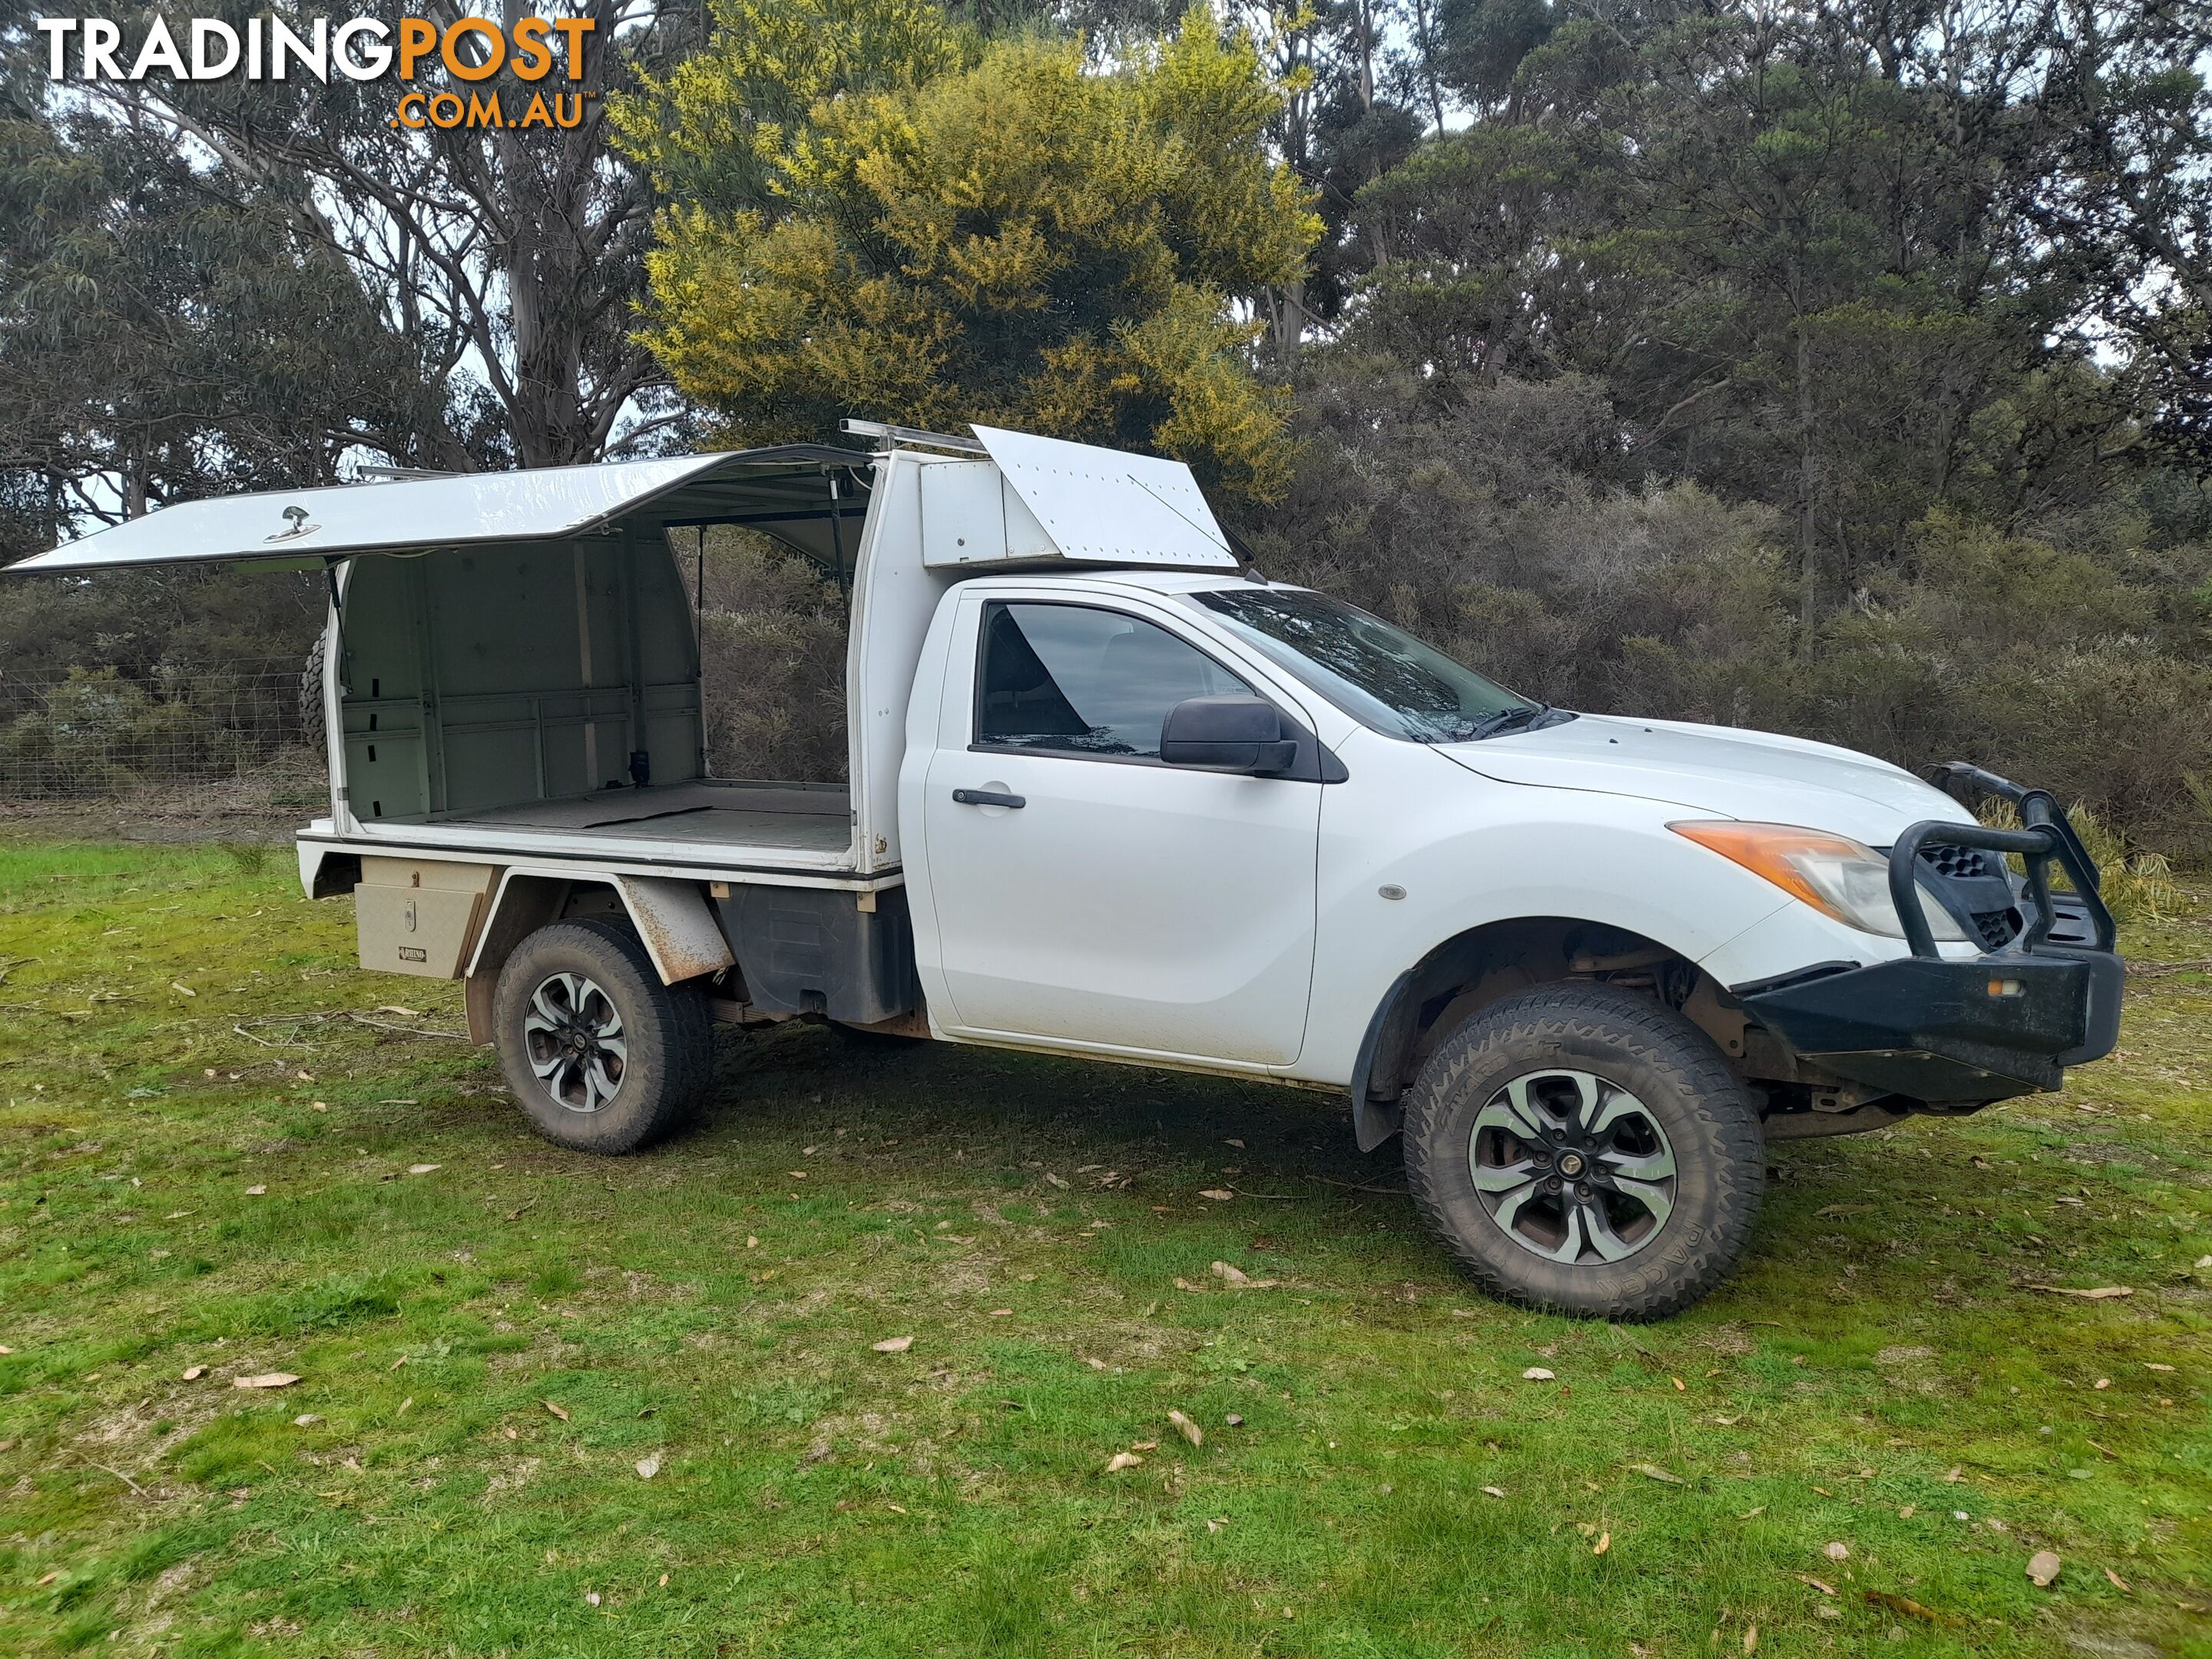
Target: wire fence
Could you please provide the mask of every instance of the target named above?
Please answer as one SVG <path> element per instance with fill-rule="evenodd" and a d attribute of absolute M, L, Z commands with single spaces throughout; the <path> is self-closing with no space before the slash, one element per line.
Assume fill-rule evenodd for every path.
<path fill-rule="evenodd" d="M 154 794 L 221 799 L 222 786 L 249 786 L 243 793 L 264 800 L 288 792 L 311 802 L 325 770 L 322 755 L 309 746 L 304 732 L 301 659 L 283 657 L 216 663 L 162 663 L 144 674 L 77 668 L 61 675 L 21 675 L 0 667 L 0 801 L 35 803 L 118 799 Z"/>

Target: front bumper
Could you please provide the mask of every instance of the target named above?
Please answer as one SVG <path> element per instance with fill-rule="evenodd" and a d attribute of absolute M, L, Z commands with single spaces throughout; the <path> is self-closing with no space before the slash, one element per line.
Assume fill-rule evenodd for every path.
<path fill-rule="evenodd" d="M 1932 821 L 1911 826 L 1891 849 L 1891 884 L 1912 955 L 1869 966 L 1836 964 L 1734 991 L 1748 1013 L 1802 1058 L 1828 1074 L 1888 1094 L 1940 1105 L 1972 1105 L 2060 1086 L 2064 1068 L 2109 1054 L 2118 1041 L 2124 974 L 2110 915 L 2098 894 L 2100 875 L 2054 799 L 1969 768 L 1948 768 L 1950 782 L 2014 801 L 2024 826 L 2016 831 Z M 1923 848 L 1945 845 L 2021 854 L 2027 868 L 2019 902 L 2026 923 L 2010 944 L 1973 958 L 1946 959 L 1938 951 L 1917 900 Z M 2054 897 L 2048 881 L 2053 861 L 2065 868 L 2075 892 Z"/>
<path fill-rule="evenodd" d="M 1914 956 L 1738 994 L 1747 1012 L 1806 1060 L 1831 1074 L 1881 1091 L 1933 1103 L 1984 1103 L 2060 1086 L 2063 1068 L 2103 1057 L 2117 1043 L 2123 978 L 2121 959 L 2109 951 L 2048 951 L 2043 953 L 1999 952 L 1955 962 Z"/>

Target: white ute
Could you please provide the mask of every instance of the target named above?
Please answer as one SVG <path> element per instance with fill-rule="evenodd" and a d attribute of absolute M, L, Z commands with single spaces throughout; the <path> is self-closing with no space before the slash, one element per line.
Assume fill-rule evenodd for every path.
<path fill-rule="evenodd" d="M 1667 1315 L 1711 1290 L 1742 1250 L 1763 1187 L 1765 1139 L 1855 1131 L 2047 1088 L 2116 1041 L 2120 971 L 2094 872 L 2051 797 L 1958 765 L 1942 791 L 1882 761 L 1784 736 L 1553 710 L 1495 685 L 1383 622 L 1315 591 L 1267 581 L 1239 558 L 1182 464 L 981 427 L 969 439 L 848 422 L 875 450 L 809 446 L 270 494 L 176 505 L 13 566 L 20 574 L 211 559 L 326 571 L 330 811 L 297 836 L 307 890 L 356 898 L 364 967 L 465 980 L 467 1017 L 539 1133 L 573 1148 L 626 1152 L 676 1128 L 709 1090 L 710 1024 L 817 1018 L 878 1032 L 1032 1049 L 1344 1092 L 1363 1151 L 1401 1132 L 1416 1204 L 1484 1286 L 1523 1304 L 1620 1318 Z M 850 586 L 848 786 L 708 778 L 696 623 L 671 532 L 741 524 L 805 553 Z M 2014 802 L 2023 829 L 1984 830 L 1960 802 L 1991 792 Z"/>

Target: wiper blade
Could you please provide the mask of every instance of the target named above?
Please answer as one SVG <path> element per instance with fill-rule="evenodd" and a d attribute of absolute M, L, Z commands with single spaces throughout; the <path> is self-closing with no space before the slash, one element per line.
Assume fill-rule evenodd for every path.
<path fill-rule="evenodd" d="M 1504 710 L 1484 721 L 1471 732 L 1468 740 L 1481 740 L 1526 726 L 1551 712 L 1551 706 L 1538 702 Z"/>

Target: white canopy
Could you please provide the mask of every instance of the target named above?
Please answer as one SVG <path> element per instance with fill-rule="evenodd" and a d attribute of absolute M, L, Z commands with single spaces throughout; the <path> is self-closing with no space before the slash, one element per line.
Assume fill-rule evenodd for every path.
<path fill-rule="evenodd" d="M 1239 563 L 1186 463 L 974 424 L 972 429 L 1012 490 L 1066 559 L 1080 562 L 1236 568 Z"/>
<path fill-rule="evenodd" d="M 826 555 L 830 511 L 821 473 L 824 465 L 871 466 L 867 454 L 823 446 L 798 445 L 764 449 L 252 494 L 178 503 L 6 567 L 10 573 L 99 570 L 193 562 L 249 562 L 309 567 L 356 554 L 562 538 L 600 529 L 623 516 L 650 508 L 665 523 L 736 520 Z M 840 514 L 857 516 L 866 503 L 849 495 Z"/>
<path fill-rule="evenodd" d="M 746 451 L 262 493 L 178 503 L 6 567 L 9 573 L 82 572 L 209 561 L 303 569 L 360 554 L 416 552 L 483 544 L 552 541 L 609 530 L 618 520 L 646 526 L 737 522 L 757 529 L 842 570 L 853 558 L 875 455 L 803 443 Z M 947 514 L 946 552 L 927 562 L 963 564 L 1058 557 L 1079 563 L 1234 569 L 1239 562 L 1184 463 L 977 425 L 972 428 L 989 460 L 950 463 L 937 490 L 925 490 L 925 518 Z"/>

